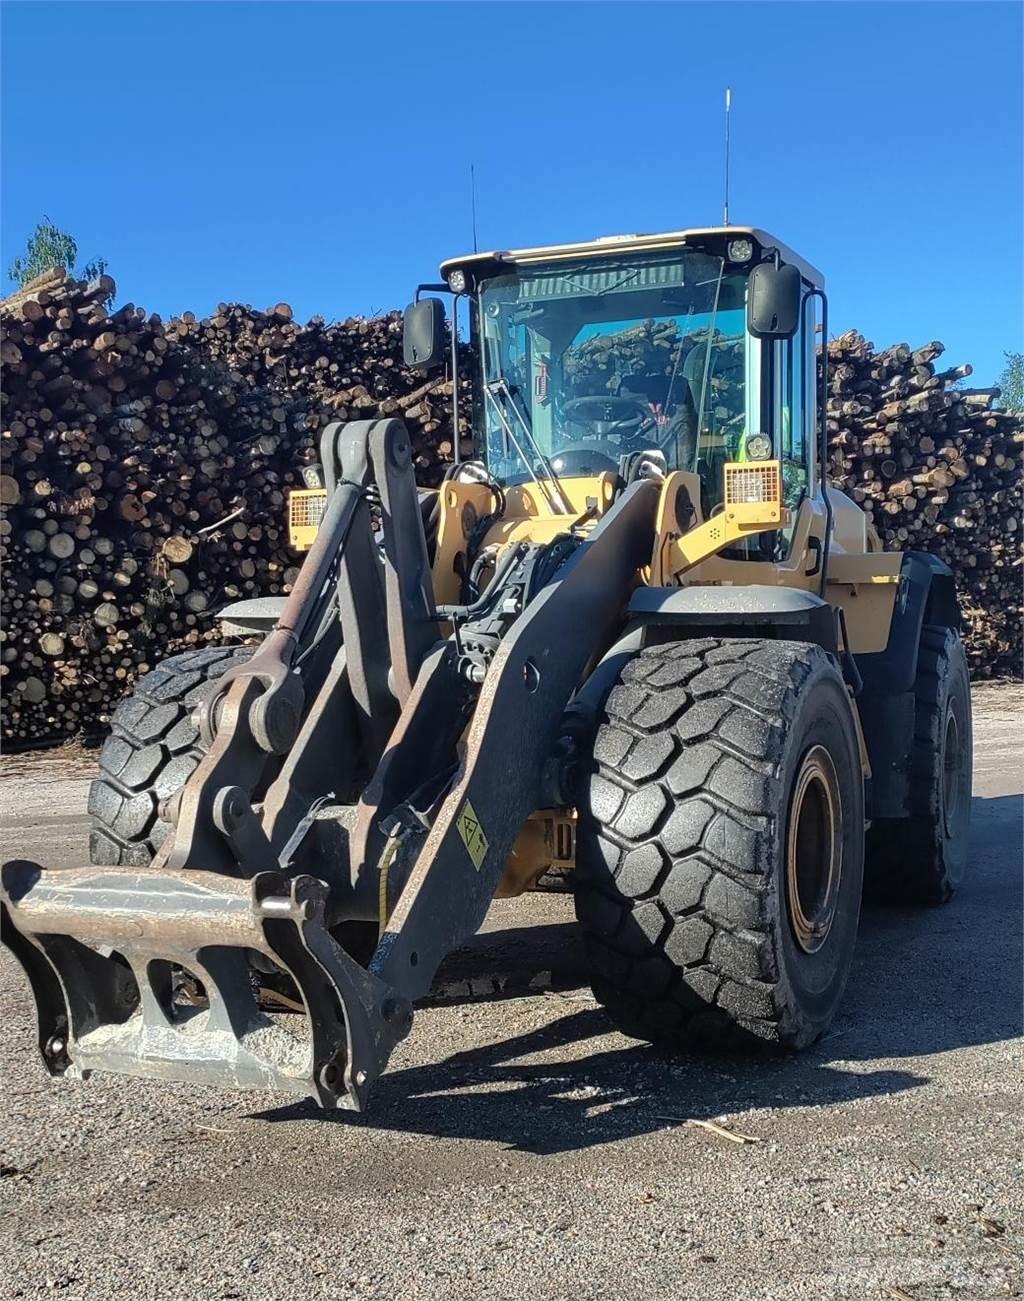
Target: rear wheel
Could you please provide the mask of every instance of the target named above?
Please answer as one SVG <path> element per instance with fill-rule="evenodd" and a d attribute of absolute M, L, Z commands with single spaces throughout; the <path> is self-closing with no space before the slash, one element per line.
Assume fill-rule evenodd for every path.
<path fill-rule="evenodd" d="M 593 748 L 592 772 L 580 799 L 575 902 L 590 961 L 593 989 L 620 1029 L 633 1036 L 672 1045 L 738 1046 L 761 1043 L 800 1048 L 814 1041 L 831 1023 L 846 984 L 856 936 L 863 875 L 863 784 L 858 744 L 846 689 L 834 662 L 818 647 L 803 643 L 705 639 L 646 647 L 627 663 L 607 700 Z"/>
<path fill-rule="evenodd" d="M 206 648 L 169 657 L 138 681 L 135 691 L 118 705 L 112 718 L 111 732 L 100 750 L 98 775 L 91 784 L 88 807 L 90 818 L 90 861 L 97 865 L 148 866 L 170 827 L 160 815 L 160 805 L 179 791 L 205 754 L 193 716 L 196 706 L 210 694 L 216 681 L 231 669 L 247 661 L 253 653 L 252 647 L 235 646 Z"/>
<path fill-rule="evenodd" d="M 876 823 L 869 837 L 868 880 L 872 899 L 901 904 L 935 905 L 948 901 L 962 881 L 967 861 L 973 758 L 972 716 L 968 667 L 960 634 L 946 627 L 927 626 L 922 630 L 915 686 L 915 729 L 910 758 L 908 818 Z"/>

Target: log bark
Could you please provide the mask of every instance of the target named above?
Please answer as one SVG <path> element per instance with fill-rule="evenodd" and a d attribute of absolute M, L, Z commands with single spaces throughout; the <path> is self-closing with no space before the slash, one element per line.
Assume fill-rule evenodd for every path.
<path fill-rule="evenodd" d="M 287 545 L 286 505 L 289 489 L 303 487 L 302 468 L 317 460 L 320 431 L 329 420 L 403 413 L 415 443 L 417 472 L 425 485 L 438 483 L 453 441 L 449 382 L 403 368 L 400 314 L 301 324 L 283 301 L 264 313 L 244 304 L 223 304 L 205 321 L 188 312 L 167 322 L 130 303 L 108 313 L 103 304 L 115 289 L 108 276 L 86 285 L 55 269 L 1 303 L 4 373 L 0 492 L 3 622 L 0 661 L 5 676 L 0 735 L 9 747 L 103 730 L 116 703 L 140 673 L 167 654 L 218 639 L 214 612 L 232 599 L 290 591 L 299 559 Z"/>
<path fill-rule="evenodd" d="M 830 390 L 827 415 L 833 482 L 850 492 L 869 516 L 885 547 L 929 551 L 949 563 L 957 582 L 972 674 L 977 677 L 1020 675 L 1022 658 L 1020 518 L 1024 423 L 1021 415 L 997 409 L 998 388 L 956 388 L 973 370 L 966 364 L 935 373 L 932 363 L 945 349 L 936 341 L 914 351 L 904 344 L 879 352 L 861 335 L 852 331 L 829 343 Z M 851 405 L 850 392 L 857 391 L 857 407 Z M 887 459 L 878 464 L 877 456 L 883 447 Z M 879 440 L 879 425 L 886 431 L 884 444 Z"/>

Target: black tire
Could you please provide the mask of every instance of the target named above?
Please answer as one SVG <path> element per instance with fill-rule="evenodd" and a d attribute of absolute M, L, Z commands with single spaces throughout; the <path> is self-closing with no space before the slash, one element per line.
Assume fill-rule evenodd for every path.
<path fill-rule="evenodd" d="M 192 714 L 195 707 L 212 689 L 214 682 L 229 670 L 251 658 L 252 647 L 235 646 L 206 648 L 169 657 L 139 680 L 133 693 L 118 705 L 112 718 L 111 731 L 100 750 L 98 774 L 91 784 L 88 807 L 91 820 L 90 859 L 93 864 L 144 867 L 150 863 L 170 827 L 159 815 L 159 805 L 179 790 L 205 754 Z"/>
<path fill-rule="evenodd" d="M 591 967 L 592 987 L 620 1030 L 632 1036 L 675 1047 L 807 1046 L 831 1024 L 847 981 L 857 932 L 863 877 L 863 781 L 857 737 L 845 685 L 833 661 L 816 645 L 780 641 L 703 639 L 646 647 L 627 663 L 609 695 L 594 743 L 592 770 L 580 799 L 575 902 Z M 797 904 L 812 924 L 820 901 L 821 935 L 798 929 Z M 802 875 L 787 889 L 790 842 Z M 830 854 L 814 853 L 814 821 L 830 846 Z M 827 858 L 830 887 L 808 871 L 823 873 Z M 801 834 L 789 835 L 794 818 Z"/>
<path fill-rule="evenodd" d="M 909 768 L 909 818 L 881 821 L 872 828 L 868 842 L 868 896 L 874 901 L 904 905 L 938 905 L 948 901 L 962 881 L 967 863 L 973 759 L 972 715 L 968 667 L 962 639 L 954 629 L 928 625 L 922 630 L 915 684 L 915 726 Z"/>

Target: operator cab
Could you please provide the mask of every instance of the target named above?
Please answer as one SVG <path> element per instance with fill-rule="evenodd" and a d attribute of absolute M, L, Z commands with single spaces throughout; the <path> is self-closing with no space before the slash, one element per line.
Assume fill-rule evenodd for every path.
<path fill-rule="evenodd" d="M 704 518 L 722 506 L 723 467 L 727 462 L 778 459 L 783 466 L 784 504 L 793 511 L 815 487 L 815 296 L 822 296 L 822 275 L 769 235 L 751 228 L 730 227 L 648 236 L 621 236 L 580 244 L 471 255 L 446 261 L 440 268 L 455 299 L 468 299 L 472 339 L 479 369 L 474 385 L 473 441 L 490 474 L 504 486 L 593 476 L 635 464 L 645 453 L 668 470 L 687 470 L 699 476 Z M 419 335 L 418 357 L 429 355 L 429 335 L 437 337 L 439 300 L 422 299 L 407 314 L 407 337 Z M 787 544 L 781 537 L 761 541 L 776 553 Z"/>

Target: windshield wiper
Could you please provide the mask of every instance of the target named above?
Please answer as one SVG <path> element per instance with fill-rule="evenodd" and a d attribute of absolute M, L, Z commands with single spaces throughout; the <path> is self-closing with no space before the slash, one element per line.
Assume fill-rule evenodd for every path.
<path fill-rule="evenodd" d="M 502 376 L 484 386 L 485 393 L 489 396 L 507 437 L 512 443 L 532 478 L 545 497 L 555 514 L 573 514 L 572 508 L 565 494 L 558 476 L 537 442 L 529 422 L 521 411 L 506 378 Z M 494 396 L 495 392 L 500 393 L 508 406 L 515 415 L 531 448 L 555 491 L 554 497 L 549 490 L 548 484 L 538 476 L 531 461 L 514 433 L 501 405 Z"/>

